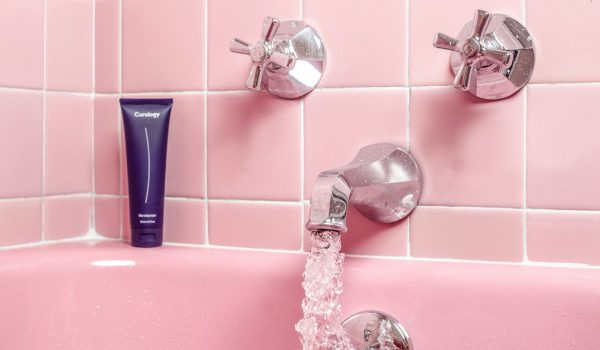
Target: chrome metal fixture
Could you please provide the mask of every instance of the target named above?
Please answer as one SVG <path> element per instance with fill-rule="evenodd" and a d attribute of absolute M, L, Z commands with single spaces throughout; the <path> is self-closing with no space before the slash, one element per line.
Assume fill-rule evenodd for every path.
<path fill-rule="evenodd" d="M 312 193 L 310 215 L 306 226 L 309 231 L 328 230 L 343 232 L 347 232 L 346 219 L 348 204 L 353 204 L 362 214 L 372 220 L 384 223 L 390 223 L 403 219 L 417 206 L 421 193 L 421 176 L 419 168 L 413 157 L 397 145 L 387 143 L 371 144 L 362 148 L 352 162 L 344 166 L 322 172 L 318 177 Z"/>
<path fill-rule="evenodd" d="M 413 348 L 408 333 L 400 323 L 391 316 L 382 312 L 374 311 L 364 311 L 351 316 L 342 323 L 343 326 L 355 349 L 366 349 L 364 350 L 385 349 L 412 350 Z"/>
<path fill-rule="evenodd" d="M 450 60 L 450 64 L 455 76 L 453 86 L 462 91 L 467 91 L 480 98 L 492 100 L 500 99 L 510 96 L 525 86 L 530 79 L 534 68 L 535 56 L 532 38 L 526 28 L 513 18 L 500 14 L 492 14 L 483 10 L 477 10 L 473 20 L 465 25 L 456 39 L 447 35 L 439 33 L 434 38 L 434 47 L 453 51 Z"/>
<path fill-rule="evenodd" d="M 247 55 L 251 58 L 253 65 L 246 83 L 247 88 L 255 91 L 266 90 L 277 96 L 290 99 L 300 97 L 310 92 L 317 86 L 322 76 L 326 59 L 326 55 L 322 40 L 312 27 L 301 21 L 285 21 L 281 22 L 277 19 L 272 17 L 265 17 L 263 24 L 261 39 L 253 44 L 249 44 L 237 38 L 232 40 L 230 44 L 230 51 Z"/>

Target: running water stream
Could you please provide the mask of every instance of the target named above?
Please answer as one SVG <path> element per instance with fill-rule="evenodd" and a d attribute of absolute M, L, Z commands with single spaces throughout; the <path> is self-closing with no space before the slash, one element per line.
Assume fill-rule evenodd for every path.
<path fill-rule="evenodd" d="M 342 277 L 344 254 L 340 253 L 341 245 L 340 233 L 335 231 L 316 231 L 311 234 L 312 246 L 311 251 L 305 266 L 304 279 L 302 285 L 305 291 L 305 297 L 302 302 L 304 318 L 297 323 L 295 328 L 300 334 L 303 350 L 355 350 L 350 339 L 342 326 L 341 309 L 339 298 L 343 290 Z M 376 349 L 383 350 L 397 350 L 391 335 L 391 325 L 387 322 L 382 322 L 379 331 L 378 341 L 379 345 Z"/>
<path fill-rule="evenodd" d="M 305 297 L 301 304 L 305 317 L 296 324 L 296 329 L 300 334 L 303 350 L 353 350 L 350 340 L 347 336 L 341 324 L 341 306 L 338 301 L 343 288 L 341 276 L 343 268 L 344 254 L 340 253 L 341 246 L 340 233 L 333 231 L 316 231 L 311 234 L 312 248 L 305 267 L 304 278 L 302 285 L 305 291 Z"/>

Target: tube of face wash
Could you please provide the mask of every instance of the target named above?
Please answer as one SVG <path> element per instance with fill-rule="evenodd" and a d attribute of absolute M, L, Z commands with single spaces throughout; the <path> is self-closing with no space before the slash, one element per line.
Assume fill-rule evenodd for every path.
<path fill-rule="evenodd" d="M 123 117 L 126 148 L 129 191 L 129 202 L 132 245 L 136 247 L 154 247 L 162 245 L 166 160 L 169 122 L 173 99 L 124 99 L 120 99 Z"/>

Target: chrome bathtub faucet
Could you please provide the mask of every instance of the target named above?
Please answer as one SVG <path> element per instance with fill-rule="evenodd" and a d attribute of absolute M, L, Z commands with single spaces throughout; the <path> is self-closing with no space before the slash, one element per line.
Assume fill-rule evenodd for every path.
<path fill-rule="evenodd" d="M 310 214 L 306 228 L 311 231 L 326 230 L 343 232 L 347 231 L 346 218 L 348 205 L 352 204 L 364 215 L 372 220 L 383 223 L 390 223 L 403 219 L 416 207 L 420 197 L 422 184 L 420 171 L 418 165 L 412 156 L 397 145 L 386 143 L 380 143 L 363 147 L 351 163 L 338 168 L 322 172 L 318 177 L 312 192 Z"/>

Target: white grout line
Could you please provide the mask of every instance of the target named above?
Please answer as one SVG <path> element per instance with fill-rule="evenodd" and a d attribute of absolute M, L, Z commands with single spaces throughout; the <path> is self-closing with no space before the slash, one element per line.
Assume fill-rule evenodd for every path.
<path fill-rule="evenodd" d="M 42 241 L 27 243 L 18 244 L 6 246 L 0 246 L 0 251 L 27 248 L 42 247 L 50 245 L 66 243 L 84 242 L 97 241 L 113 241 L 120 242 L 120 239 L 105 237 L 98 235 L 91 234 L 63 239 Z M 90 240 L 90 236 L 94 237 Z"/>
<path fill-rule="evenodd" d="M 410 86 L 410 37 L 409 33 L 410 23 L 410 0 L 406 0 L 405 15 L 405 43 L 406 41 L 405 49 L 406 71 L 406 82 L 408 86 L 406 105 L 406 139 L 407 151 L 410 152 L 411 146 L 411 131 L 410 133 L 411 120 L 410 107 L 412 90 Z M 410 243 L 411 237 L 411 220 L 409 215 L 406 220 L 407 224 L 406 235 L 406 241 L 405 252 L 407 257 L 411 257 L 411 247 Z"/>
<path fill-rule="evenodd" d="M 218 203 L 241 204 L 256 204 L 273 205 L 296 206 L 303 205 L 303 201 L 290 201 L 270 200 L 266 200 L 244 199 L 222 199 L 208 198 L 208 203 Z"/>
<path fill-rule="evenodd" d="M 42 101 L 43 105 L 42 112 L 42 165 L 42 180 L 41 207 L 41 242 L 45 242 L 45 229 L 46 207 L 45 203 L 46 181 L 46 139 L 47 97 L 47 44 L 47 29 L 48 25 L 47 20 L 47 12 L 48 0 L 44 0 L 44 11 L 43 15 L 44 19 L 43 48 L 43 72 Z"/>
<path fill-rule="evenodd" d="M 26 197 L 4 198 L 0 198 L 0 202 L 13 202 L 27 200 L 39 199 L 43 200 L 52 199 L 61 199 L 76 198 L 80 198 L 89 196 L 93 196 L 91 192 L 83 192 L 81 193 L 58 194 L 52 195 L 46 195 Z"/>
<path fill-rule="evenodd" d="M 165 196 L 165 200 L 176 201 L 185 202 L 183 201 L 192 202 L 205 202 L 206 200 L 206 198 L 197 198 L 189 197 L 169 196 Z"/>
<path fill-rule="evenodd" d="M 97 198 L 114 199 L 120 199 L 121 197 L 121 195 L 119 194 L 108 194 L 96 193 L 95 196 Z"/>
<path fill-rule="evenodd" d="M 92 113 L 91 117 L 92 121 L 91 128 L 91 143 L 92 161 L 91 165 L 92 169 L 92 200 L 91 209 L 90 226 L 89 230 L 95 233 L 96 223 L 96 208 L 95 203 L 96 193 L 96 167 L 95 162 L 96 158 L 95 149 L 95 142 L 96 100 L 96 63 L 96 8 L 97 4 L 96 0 L 92 0 L 92 5 L 92 88 Z"/>
<path fill-rule="evenodd" d="M 600 266 L 577 263 L 532 262 L 523 263 L 519 262 L 488 261 L 482 260 L 468 260 L 441 258 L 422 258 L 394 256 L 380 256 L 368 255 L 346 254 L 346 258 L 359 259 L 364 259 L 385 260 L 403 262 L 425 262 L 442 263 L 467 264 L 511 266 L 517 267 L 522 266 L 546 268 L 568 268 L 577 269 L 600 270 Z M 196 249 L 202 249 L 246 252 L 269 253 L 292 255 L 308 255 L 304 251 L 260 248 L 235 247 L 216 245 L 208 246 L 201 244 L 183 243 L 165 242 L 163 246 L 182 247 Z M 0 251 L 24 248 L 30 248 L 65 243 L 90 242 L 121 242 L 120 239 L 105 237 L 97 235 L 92 235 L 94 239 L 90 239 L 90 235 L 57 240 L 50 240 L 43 242 L 26 243 L 0 247 Z"/>
<path fill-rule="evenodd" d="M 411 85 L 409 86 L 372 86 L 350 87 L 324 87 L 314 89 L 317 91 L 357 91 L 372 90 L 383 91 L 407 89 L 425 89 L 452 88 L 452 85 Z M 158 91 L 128 92 L 124 95 L 138 96 L 153 95 L 163 95 L 167 94 L 174 95 L 202 94 L 213 95 L 236 94 L 252 94 L 256 93 L 248 90 L 191 90 L 189 91 L 181 90 L 175 91 Z M 541 87 L 600 87 L 600 82 L 558 82 L 536 83 L 530 82 L 526 86 Z M 18 92 L 37 91 L 47 91 L 48 93 L 72 95 L 77 96 L 91 96 L 95 94 L 91 93 L 60 90 L 43 90 L 31 88 L 0 86 L 0 91 Z M 124 93 L 106 93 L 96 92 L 95 96 L 119 96 Z"/>
<path fill-rule="evenodd" d="M 311 202 L 308 200 L 292 201 L 276 200 L 254 199 L 230 199 L 208 198 L 193 197 L 167 196 L 165 198 L 170 200 L 199 202 L 197 201 L 206 201 L 210 203 L 249 204 L 277 205 L 286 206 L 303 206 Z M 490 207 L 460 206 L 432 205 L 418 205 L 419 208 L 441 209 L 462 210 L 497 211 L 522 212 L 524 208 Z M 570 209 L 526 208 L 527 212 L 553 214 L 571 214 L 594 215 L 600 215 L 600 210 Z M 59 194 L 51 195 L 24 197 L 0 198 L 0 202 L 7 202 L 46 198 L 52 199 L 57 198 L 79 198 L 92 195 L 92 192 L 81 192 L 79 193 Z M 123 193 L 122 195 L 114 194 L 104 194 L 98 193 L 94 195 L 98 198 L 117 198 L 128 199 L 127 195 Z"/>
<path fill-rule="evenodd" d="M 431 205 L 419 204 L 418 207 L 421 208 L 451 209 L 462 210 L 466 210 L 499 211 L 521 211 L 524 209 L 522 208 L 500 207 L 495 207 L 473 206 L 461 206 L 439 205 Z"/>
<path fill-rule="evenodd" d="M 523 148 L 522 146 L 523 154 L 523 181 L 522 185 L 523 197 L 523 205 L 524 210 L 523 217 L 523 229 L 522 238 L 523 262 L 529 262 L 528 253 L 528 248 L 527 237 L 528 239 L 527 228 L 528 215 L 527 208 L 527 141 L 527 135 L 528 113 L 528 88 L 526 85 L 523 89 L 524 107 L 523 136 Z"/>
<path fill-rule="evenodd" d="M 119 175 L 119 198 L 120 196 L 119 205 L 119 239 L 124 240 L 124 227 L 125 223 L 124 210 L 124 182 L 123 175 L 124 171 L 123 166 L 124 157 L 123 152 L 123 144 L 122 140 L 123 128 L 121 118 L 120 104 L 117 104 L 117 119 L 119 163 L 118 167 Z M 118 83 L 118 96 L 122 96 L 122 90 L 123 52 L 123 42 L 122 38 L 123 34 L 123 0 L 118 0 L 118 77 L 117 75 Z"/>
<path fill-rule="evenodd" d="M 203 154 L 204 158 L 204 189 L 205 193 L 204 206 L 204 246 L 210 246 L 209 222 L 208 181 L 208 95 L 204 93 L 203 100 L 203 117 L 204 129 L 203 138 L 204 136 L 203 144 L 204 150 Z M 204 19 L 204 88 L 208 91 L 208 76 L 209 72 L 208 67 L 208 32 L 209 28 L 208 24 L 209 16 L 208 17 L 209 7 L 208 0 L 205 0 L 204 5 L 204 10 L 205 14 Z"/>
<path fill-rule="evenodd" d="M 346 254 L 347 257 L 351 258 L 366 259 L 383 260 L 415 262 L 453 263 L 464 264 L 495 265 L 521 267 L 521 266 L 536 267 L 565 268 L 586 269 L 600 269 L 600 266 L 577 263 L 567 263 L 545 262 L 515 262 L 499 261 L 477 260 L 467 260 L 448 258 L 436 258 L 414 257 L 407 258 L 400 256 L 378 256 L 368 255 Z"/>
<path fill-rule="evenodd" d="M 201 248 L 206 248 L 218 250 L 238 251 L 253 252 L 278 253 L 294 255 L 305 254 L 304 252 L 297 250 L 272 249 L 266 248 L 257 248 L 239 247 L 235 247 L 219 245 L 212 244 L 208 247 L 204 245 L 193 244 L 181 243 L 172 243 L 168 242 L 170 243 L 165 243 L 165 245 L 173 246 L 177 246 Z"/>
<path fill-rule="evenodd" d="M 406 4 L 405 9 L 405 19 L 404 23 L 405 23 L 404 27 L 405 37 L 405 50 L 406 72 L 406 83 L 407 87 L 410 87 L 410 37 L 409 33 L 410 25 L 410 0 L 405 0 Z"/>
<path fill-rule="evenodd" d="M 300 250 L 303 251 L 304 249 L 304 225 L 308 219 L 305 216 L 304 204 L 303 201 L 305 193 L 305 132 L 305 107 L 304 98 L 300 102 L 300 109 L 301 113 L 300 124 L 300 197 L 302 202 L 301 209 L 300 241 Z"/>

